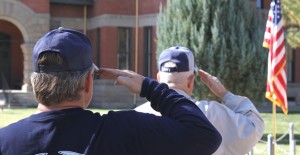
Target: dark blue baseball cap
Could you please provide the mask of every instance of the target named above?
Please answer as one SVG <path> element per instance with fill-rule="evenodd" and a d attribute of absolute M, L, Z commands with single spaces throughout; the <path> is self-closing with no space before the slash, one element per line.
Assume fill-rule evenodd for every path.
<path fill-rule="evenodd" d="M 70 29 L 62 28 L 60 27 L 49 32 L 38 40 L 33 50 L 33 57 L 34 71 L 39 73 L 42 72 L 46 73 L 51 72 L 64 72 L 81 71 L 85 70 L 93 65 L 92 56 L 92 47 L 90 41 L 86 35 L 78 31 Z M 63 58 L 63 64 L 55 65 L 38 65 L 38 59 L 40 54 L 47 51 L 59 53 Z"/>
<path fill-rule="evenodd" d="M 194 62 L 194 57 L 192 51 L 191 52 L 188 48 L 181 46 L 175 46 L 164 50 L 160 55 L 159 57 L 158 64 L 158 70 L 162 72 L 170 72 L 168 73 L 177 72 L 181 72 L 196 71 L 197 67 L 195 67 Z M 175 64 L 176 65 L 171 67 L 165 65 L 167 62 L 171 62 Z"/>

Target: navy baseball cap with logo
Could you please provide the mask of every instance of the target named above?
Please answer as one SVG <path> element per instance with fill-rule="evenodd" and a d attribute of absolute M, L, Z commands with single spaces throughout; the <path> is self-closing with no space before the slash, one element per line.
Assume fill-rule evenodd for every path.
<path fill-rule="evenodd" d="M 177 72 L 181 72 L 196 71 L 197 67 L 195 67 L 194 61 L 194 57 L 192 51 L 191 52 L 188 48 L 180 46 L 175 46 L 164 50 L 160 55 L 159 58 L 158 63 L 158 67 L 159 71 L 164 72 L 170 72 L 168 73 Z M 164 65 L 169 62 L 171 62 L 176 65 L 174 66 L 170 66 Z"/>
<path fill-rule="evenodd" d="M 93 64 L 92 57 L 92 47 L 90 41 L 87 36 L 80 32 L 75 30 L 69 29 L 64 28 L 60 27 L 49 32 L 38 40 L 33 50 L 33 56 L 34 72 L 42 73 L 57 72 L 64 72 L 81 71 L 85 70 L 93 65 L 97 70 L 98 68 Z M 56 52 L 60 54 L 63 58 L 63 63 L 58 65 L 38 65 L 38 59 L 40 54 L 47 51 Z"/>

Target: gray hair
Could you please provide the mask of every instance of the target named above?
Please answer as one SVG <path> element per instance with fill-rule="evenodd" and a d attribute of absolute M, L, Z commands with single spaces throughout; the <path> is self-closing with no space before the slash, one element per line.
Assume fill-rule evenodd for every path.
<path fill-rule="evenodd" d="M 181 72 L 172 72 L 174 73 L 162 72 L 161 71 L 159 72 L 160 76 L 160 82 L 168 84 L 172 83 L 177 84 L 184 84 L 188 82 L 188 77 L 192 75 L 193 75 L 193 71 Z"/>
<path fill-rule="evenodd" d="M 80 100 L 80 91 L 82 91 L 85 87 L 85 81 L 88 75 L 91 71 L 93 71 L 94 66 L 92 66 L 87 69 L 83 71 L 67 72 L 59 72 L 41 73 L 37 73 L 35 72 L 31 74 L 31 81 L 33 89 L 34 94 L 37 101 L 39 103 L 43 104 L 47 106 L 56 105 L 60 104 L 63 101 L 76 101 Z M 45 58 L 53 62 L 53 60 L 58 62 L 61 61 L 56 58 L 60 56 L 57 56 L 53 51 L 54 55 L 52 54 L 46 54 Z M 44 58 L 39 59 L 42 60 L 42 59 Z"/>

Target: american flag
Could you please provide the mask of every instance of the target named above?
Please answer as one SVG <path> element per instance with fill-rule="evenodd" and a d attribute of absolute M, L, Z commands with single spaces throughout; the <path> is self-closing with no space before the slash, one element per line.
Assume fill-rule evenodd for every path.
<path fill-rule="evenodd" d="M 268 65 L 267 85 L 266 94 L 266 98 L 268 99 L 281 108 L 286 115 L 288 113 L 287 90 L 286 66 L 286 58 L 285 45 L 284 36 L 283 21 L 282 17 L 280 0 L 271 0 L 271 7 L 269 11 L 265 34 L 264 33 L 264 38 L 263 47 L 269 48 Z"/>

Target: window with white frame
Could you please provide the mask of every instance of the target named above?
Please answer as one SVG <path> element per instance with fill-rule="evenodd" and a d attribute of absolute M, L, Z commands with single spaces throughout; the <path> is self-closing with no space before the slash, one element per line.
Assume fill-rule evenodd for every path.
<path fill-rule="evenodd" d="M 118 69 L 130 69 L 131 67 L 131 58 L 130 60 L 131 52 L 131 45 L 132 39 L 131 28 L 127 28 L 122 27 L 118 28 L 118 52 L 117 57 L 118 55 L 117 65 Z"/>
<path fill-rule="evenodd" d="M 144 76 L 152 77 L 151 76 L 152 64 L 152 27 L 145 27 L 144 30 L 144 49 L 143 47 L 144 53 Z"/>

